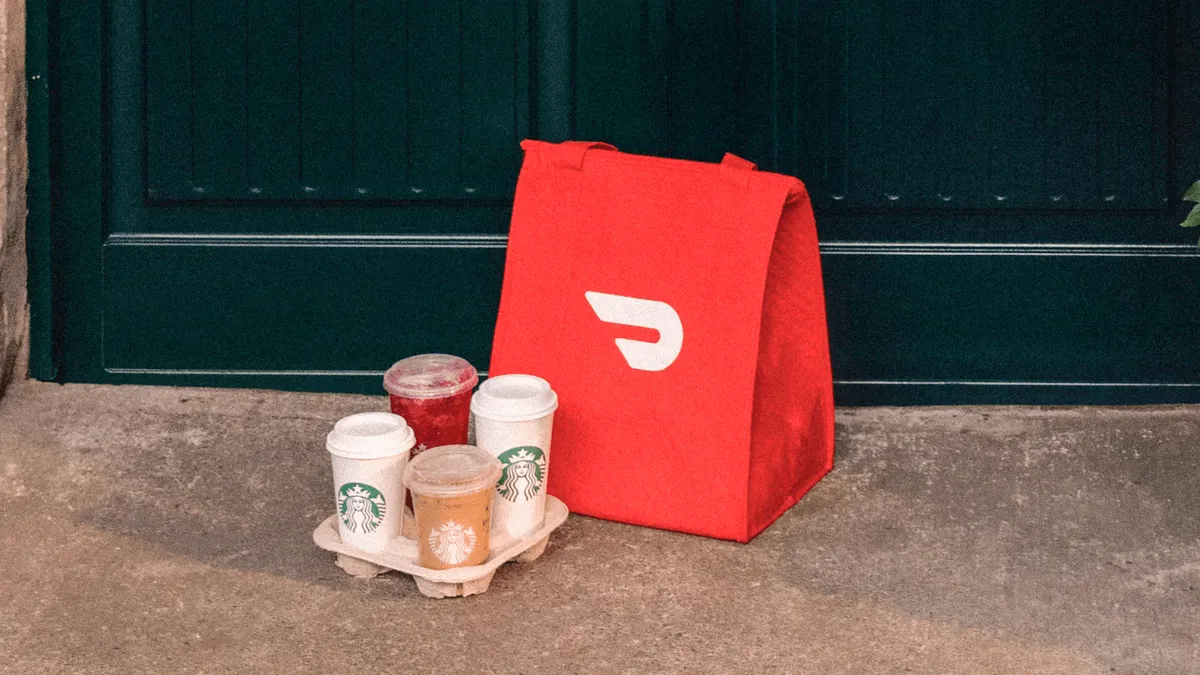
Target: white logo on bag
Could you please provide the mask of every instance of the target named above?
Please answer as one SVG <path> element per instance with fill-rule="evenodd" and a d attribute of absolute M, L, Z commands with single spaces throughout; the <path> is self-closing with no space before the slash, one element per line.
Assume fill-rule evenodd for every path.
<path fill-rule="evenodd" d="M 585 293 L 585 297 L 598 317 L 602 322 L 653 329 L 659 331 L 659 340 L 655 343 L 619 338 L 614 341 L 630 366 L 634 369 L 648 371 L 660 371 L 670 366 L 676 359 L 681 351 L 683 340 L 683 327 L 678 314 L 671 306 L 663 302 L 590 291 Z"/>

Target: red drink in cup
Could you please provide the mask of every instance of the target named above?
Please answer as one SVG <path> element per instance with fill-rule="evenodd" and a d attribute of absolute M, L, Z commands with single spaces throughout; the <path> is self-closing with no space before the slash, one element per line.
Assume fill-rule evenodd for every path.
<path fill-rule="evenodd" d="M 384 387 L 389 393 L 391 411 L 404 418 L 415 433 L 417 443 L 411 452 L 414 457 L 425 449 L 446 445 L 467 444 L 467 439 L 472 391 L 478 381 L 477 370 L 464 359 L 446 354 L 426 354 L 406 358 L 394 364 L 384 375 Z"/>

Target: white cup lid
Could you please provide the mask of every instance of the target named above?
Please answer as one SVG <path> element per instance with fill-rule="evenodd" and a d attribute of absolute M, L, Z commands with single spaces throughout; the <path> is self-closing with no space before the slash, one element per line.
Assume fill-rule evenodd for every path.
<path fill-rule="evenodd" d="M 521 374 L 511 374 L 490 378 L 484 382 L 473 396 L 471 403 L 471 411 L 477 416 L 500 422 L 519 422 L 535 420 L 553 412 L 558 407 L 558 398 L 548 382 L 537 376 Z"/>
<path fill-rule="evenodd" d="M 415 444 L 415 434 L 402 417 L 388 412 L 369 412 L 350 415 L 339 420 L 327 437 L 327 450 L 334 455 L 350 459 L 377 459 L 408 452 Z"/>

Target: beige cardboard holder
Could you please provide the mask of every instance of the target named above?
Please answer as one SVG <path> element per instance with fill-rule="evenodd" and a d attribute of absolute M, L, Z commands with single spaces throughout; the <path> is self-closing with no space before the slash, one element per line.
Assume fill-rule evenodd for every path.
<path fill-rule="evenodd" d="M 531 562 L 541 556 L 547 545 L 550 533 L 566 521 L 569 512 L 565 503 L 550 495 L 546 503 L 545 519 L 541 528 L 527 537 L 515 538 L 499 533 L 493 534 L 490 555 L 483 564 L 442 570 L 435 570 L 417 565 L 417 541 L 399 536 L 382 552 L 361 551 L 342 544 L 337 529 L 336 514 L 323 521 L 313 532 L 313 541 L 320 548 L 338 554 L 338 566 L 355 577 L 372 577 L 389 569 L 399 571 L 413 576 L 420 592 L 429 597 L 437 598 L 467 596 L 486 592 L 497 568 L 508 561 Z"/>

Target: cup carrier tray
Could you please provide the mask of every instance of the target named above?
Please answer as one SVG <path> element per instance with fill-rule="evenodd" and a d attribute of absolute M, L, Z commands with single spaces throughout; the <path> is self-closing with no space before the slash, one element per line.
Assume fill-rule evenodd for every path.
<path fill-rule="evenodd" d="M 525 537 L 516 538 L 503 534 L 492 534 L 490 555 L 482 564 L 441 570 L 430 569 L 417 564 L 418 546 L 416 540 L 407 536 L 416 526 L 406 521 L 405 536 L 393 539 L 385 550 L 378 552 L 360 550 L 342 544 L 337 529 L 336 513 L 324 521 L 313 531 L 313 541 L 319 548 L 336 553 L 338 566 L 353 576 L 369 579 L 390 569 L 414 576 L 418 590 L 424 595 L 435 598 L 467 596 L 486 592 L 497 568 L 508 561 L 531 562 L 541 556 L 547 546 L 550 533 L 566 521 L 569 512 L 565 504 L 554 496 L 547 496 L 544 522 L 541 528 Z M 406 520 L 412 516 L 406 513 Z"/>

